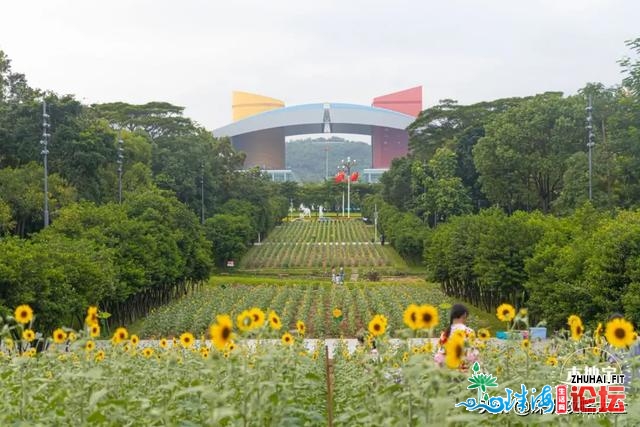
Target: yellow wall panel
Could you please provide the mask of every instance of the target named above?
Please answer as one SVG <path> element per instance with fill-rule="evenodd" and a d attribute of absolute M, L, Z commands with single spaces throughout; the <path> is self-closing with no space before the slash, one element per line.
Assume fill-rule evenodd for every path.
<path fill-rule="evenodd" d="M 234 122 L 259 113 L 275 109 L 284 107 L 285 105 L 283 101 L 276 99 L 256 94 L 238 91 L 234 91 L 232 97 L 232 113 Z"/>

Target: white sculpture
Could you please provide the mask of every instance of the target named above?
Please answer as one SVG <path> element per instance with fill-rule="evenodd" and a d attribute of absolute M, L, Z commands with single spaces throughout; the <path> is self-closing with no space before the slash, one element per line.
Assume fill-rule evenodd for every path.
<path fill-rule="evenodd" d="M 305 205 L 301 203 L 300 205 L 300 209 L 301 213 L 300 214 L 300 218 L 309 217 L 310 219 L 311 215 L 311 209 L 307 207 L 303 206 Z"/>
<path fill-rule="evenodd" d="M 318 216 L 319 218 L 323 218 L 323 206 L 321 205 L 319 205 L 318 209 L 319 213 Z"/>

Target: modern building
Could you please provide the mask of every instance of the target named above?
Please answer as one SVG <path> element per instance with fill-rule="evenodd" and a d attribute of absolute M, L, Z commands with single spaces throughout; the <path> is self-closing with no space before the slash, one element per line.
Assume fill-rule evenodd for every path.
<path fill-rule="evenodd" d="M 415 119 L 422 109 L 422 86 L 413 88 L 374 98 L 371 106 L 340 103 L 324 103 L 308 104 L 286 107 L 283 101 L 259 95 L 243 92 L 233 92 L 232 105 L 233 122 L 212 132 L 217 137 L 229 136 L 235 149 L 246 153 L 245 168 L 257 167 L 267 170 L 285 171 L 285 138 L 294 135 L 333 133 L 371 135 L 372 154 L 372 175 L 388 169 L 394 158 L 405 156 L 408 152 L 408 134 L 406 129 Z"/>

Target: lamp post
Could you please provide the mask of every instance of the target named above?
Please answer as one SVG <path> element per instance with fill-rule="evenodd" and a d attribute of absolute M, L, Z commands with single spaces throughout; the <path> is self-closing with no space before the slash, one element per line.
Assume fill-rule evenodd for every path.
<path fill-rule="evenodd" d="M 42 138 L 40 143 L 43 147 L 41 154 L 43 155 L 44 171 L 44 226 L 45 228 L 49 226 L 49 214 L 48 191 L 48 144 L 50 136 L 51 136 L 49 132 L 50 128 L 49 119 L 50 117 L 46 110 L 46 102 L 43 98 L 43 125 Z"/>
<path fill-rule="evenodd" d="M 351 169 L 356 163 L 356 159 L 351 159 L 349 155 L 346 160 L 342 159 L 341 162 L 341 168 L 345 171 L 347 178 L 347 218 L 350 218 L 350 191 L 351 173 Z"/>
<path fill-rule="evenodd" d="M 124 147 L 124 142 L 122 138 L 121 133 L 119 133 L 118 138 L 117 159 L 116 163 L 118 164 L 118 201 L 120 205 L 122 202 L 122 180 L 123 168 L 124 150 L 123 145 Z"/>
<path fill-rule="evenodd" d="M 205 213 L 204 208 L 205 210 L 204 201 L 204 162 L 205 161 L 201 162 L 201 174 L 200 178 L 201 194 L 201 224 L 204 224 L 205 218 Z"/>
<path fill-rule="evenodd" d="M 587 144 L 588 150 L 588 172 L 589 186 L 588 190 L 589 200 L 592 200 L 592 151 L 595 144 L 594 140 L 595 136 L 593 132 L 592 119 L 592 97 L 593 96 L 589 95 L 588 100 L 588 106 L 586 107 L 587 115 L 587 124 L 586 128 L 588 133 L 588 140 Z"/>

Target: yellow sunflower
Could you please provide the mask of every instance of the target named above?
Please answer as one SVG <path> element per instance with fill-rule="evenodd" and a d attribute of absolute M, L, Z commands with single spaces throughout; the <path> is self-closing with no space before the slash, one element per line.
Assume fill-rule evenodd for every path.
<path fill-rule="evenodd" d="M 454 369 L 459 368 L 462 363 L 462 359 L 464 352 L 464 339 L 459 336 L 454 334 L 449 338 L 445 344 L 445 362 L 448 367 Z"/>
<path fill-rule="evenodd" d="M 526 308 L 520 308 L 518 315 L 521 317 L 523 317 L 527 316 L 528 312 L 528 309 Z"/>
<path fill-rule="evenodd" d="M 32 342 L 35 338 L 35 333 L 34 331 L 30 329 L 27 329 L 22 332 L 22 339 L 28 342 Z"/>
<path fill-rule="evenodd" d="M 159 346 L 164 349 L 166 349 L 168 346 L 168 340 L 166 338 L 162 338 L 159 342 Z"/>
<path fill-rule="evenodd" d="M 236 345 L 234 341 L 231 341 L 228 345 L 228 350 L 231 352 L 235 350 L 236 349 Z"/>
<path fill-rule="evenodd" d="M 246 310 L 237 316 L 237 324 L 239 329 L 244 332 L 249 331 L 253 328 L 253 318 L 251 315 L 250 311 Z"/>
<path fill-rule="evenodd" d="M 282 337 L 281 339 L 282 343 L 286 345 L 290 345 L 293 344 L 294 340 L 293 336 L 288 332 L 286 332 Z"/>
<path fill-rule="evenodd" d="M 593 347 L 592 350 L 592 354 L 597 357 L 600 356 L 601 351 L 599 347 Z"/>
<path fill-rule="evenodd" d="M 211 325 L 209 332 L 214 345 L 218 350 L 223 350 L 231 341 L 232 335 L 232 331 L 233 323 L 229 315 L 218 315 L 216 324 Z"/>
<path fill-rule="evenodd" d="M 580 317 L 576 315 L 570 315 L 567 320 L 567 325 L 571 326 L 575 323 L 580 322 L 578 323 L 582 323 L 582 321 Z"/>
<path fill-rule="evenodd" d="M 572 340 L 576 341 L 580 340 L 584 332 L 584 327 L 581 320 L 580 320 L 572 322 L 574 323 L 570 325 L 571 332 L 571 336 Z"/>
<path fill-rule="evenodd" d="M 113 338 L 113 342 L 117 344 L 124 341 L 128 339 L 129 335 L 127 329 L 123 327 L 118 327 L 114 333 Z"/>
<path fill-rule="evenodd" d="M 265 315 L 263 311 L 259 308 L 255 307 L 252 307 L 249 312 L 252 319 L 252 328 L 259 328 L 263 326 L 265 322 Z"/>
<path fill-rule="evenodd" d="M 180 342 L 183 348 L 190 348 L 194 345 L 195 339 L 192 333 L 188 332 L 184 332 L 180 337 Z"/>
<path fill-rule="evenodd" d="M 438 310 L 434 307 L 430 305 L 426 304 L 420 306 L 419 311 L 420 327 L 424 329 L 431 329 L 439 324 L 439 317 Z"/>
<path fill-rule="evenodd" d="M 85 347 L 84 347 L 86 351 L 90 352 L 94 350 L 95 346 L 95 342 L 91 340 L 90 340 L 86 342 Z"/>
<path fill-rule="evenodd" d="M 550 366 L 556 366 L 558 365 L 558 361 L 557 357 L 553 356 L 549 356 L 546 361 L 545 363 Z"/>
<path fill-rule="evenodd" d="M 374 316 L 368 325 L 368 329 L 370 334 L 375 337 L 379 336 L 385 333 L 387 322 L 386 318 L 380 314 Z"/>
<path fill-rule="evenodd" d="M 296 323 L 296 328 L 299 334 L 300 335 L 304 335 L 306 329 L 305 324 L 302 320 L 298 320 Z"/>
<path fill-rule="evenodd" d="M 601 322 L 598 322 L 597 328 L 595 329 L 594 334 L 594 341 L 596 344 L 600 344 L 601 342 L 604 330 L 603 326 Z"/>
<path fill-rule="evenodd" d="M 333 309 L 332 313 L 334 318 L 340 318 L 342 315 L 342 311 L 338 308 L 337 307 Z"/>
<path fill-rule="evenodd" d="M 85 324 L 88 326 L 90 326 L 98 324 L 98 321 L 97 312 L 89 312 L 85 318 Z"/>
<path fill-rule="evenodd" d="M 97 324 L 93 324 L 95 325 L 91 325 L 89 332 L 91 337 L 95 338 L 100 336 L 100 326 Z"/>
<path fill-rule="evenodd" d="M 133 334 L 132 336 L 131 334 L 130 341 L 131 343 L 134 347 L 138 345 L 139 341 L 139 337 L 137 335 Z"/>
<path fill-rule="evenodd" d="M 420 328 L 421 326 L 420 311 L 420 307 L 415 304 L 408 305 L 403 314 L 403 321 L 410 329 L 415 330 Z"/>
<path fill-rule="evenodd" d="M 104 350 L 101 350 L 97 352 L 95 358 L 96 361 L 103 361 L 105 357 L 105 353 Z"/>
<path fill-rule="evenodd" d="M 427 353 L 431 353 L 433 350 L 433 343 L 429 340 L 427 340 L 424 344 L 421 350 L 422 352 Z"/>
<path fill-rule="evenodd" d="M 14 313 L 14 317 L 16 321 L 22 324 L 26 324 L 30 322 L 33 318 L 33 310 L 29 305 L 23 304 L 16 308 Z"/>
<path fill-rule="evenodd" d="M 282 325 L 280 318 L 275 311 L 273 311 L 273 310 L 269 312 L 268 318 L 270 326 L 273 330 L 277 330 L 281 329 Z"/>
<path fill-rule="evenodd" d="M 142 353 L 145 358 L 149 358 L 153 355 L 154 351 L 153 348 L 147 347 L 145 347 L 142 352 Z"/>
<path fill-rule="evenodd" d="M 478 334 L 477 335 L 479 339 L 484 341 L 488 340 L 491 336 L 491 335 L 488 329 L 484 328 L 482 328 L 478 330 Z"/>
<path fill-rule="evenodd" d="M 77 339 L 77 335 L 73 332 L 69 332 L 68 337 L 69 341 L 72 342 L 76 341 Z"/>
<path fill-rule="evenodd" d="M 524 351 L 528 351 L 530 348 L 530 344 L 531 344 L 529 339 L 524 339 L 521 343 L 521 347 Z"/>
<path fill-rule="evenodd" d="M 633 325 L 625 319 L 621 318 L 615 318 L 606 324 L 605 336 L 607 340 L 613 347 L 620 348 L 627 348 L 634 342 L 635 338 Z"/>
<path fill-rule="evenodd" d="M 63 329 L 59 328 L 53 331 L 53 338 L 54 342 L 59 344 L 65 342 L 67 338 L 67 334 Z"/>
<path fill-rule="evenodd" d="M 502 303 L 497 309 L 497 316 L 500 321 L 508 322 L 512 321 L 515 316 L 515 308 L 511 305 L 507 303 Z"/>
<path fill-rule="evenodd" d="M 205 347 L 204 347 L 199 350 L 199 351 L 202 358 L 207 359 L 209 356 L 209 349 Z"/>

